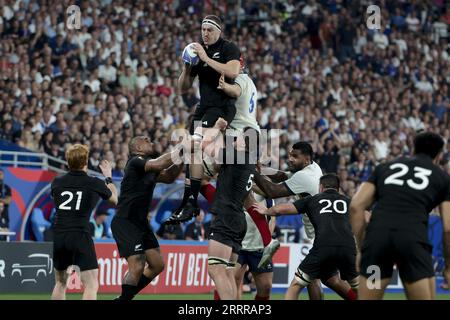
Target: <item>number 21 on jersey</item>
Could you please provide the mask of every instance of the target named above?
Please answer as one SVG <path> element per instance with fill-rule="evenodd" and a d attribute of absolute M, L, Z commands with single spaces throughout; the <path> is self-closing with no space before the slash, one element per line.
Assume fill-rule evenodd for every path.
<path fill-rule="evenodd" d="M 68 196 L 67 200 L 66 200 L 59 205 L 61 206 L 57 207 L 61 210 L 72 210 L 72 206 L 70 204 L 72 201 L 74 197 L 74 193 L 69 191 L 65 191 L 61 193 L 61 197 L 66 198 L 64 197 Z M 75 205 L 75 210 L 79 210 L 82 198 L 82 191 L 78 191 L 76 192 L 77 198 Z"/>

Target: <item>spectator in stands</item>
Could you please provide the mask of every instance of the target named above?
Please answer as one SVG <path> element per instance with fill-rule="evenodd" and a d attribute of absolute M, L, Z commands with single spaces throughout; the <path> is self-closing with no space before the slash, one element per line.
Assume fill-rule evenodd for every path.
<path fill-rule="evenodd" d="M 351 164 L 350 166 L 348 175 L 351 180 L 358 184 L 362 182 L 367 180 L 370 176 L 374 168 L 374 164 L 371 160 L 367 159 L 367 157 L 365 153 L 360 153 L 358 157 L 358 160 Z"/>
<path fill-rule="evenodd" d="M 4 120 L 3 126 L 0 130 L 0 139 L 12 141 L 14 141 L 17 139 L 17 135 L 14 131 L 13 129 L 13 125 L 11 120 L 6 120 L 5 122 Z"/>
<path fill-rule="evenodd" d="M 319 144 L 318 154 L 319 156 L 319 163 L 324 173 L 337 173 L 338 167 L 340 160 L 338 144 L 336 143 L 334 138 L 329 138 L 329 137 L 325 140 L 324 147 L 320 147 L 323 145 Z M 328 130 L 334 133 L 334 137 L 337 138 L 333 130 Z M 328 135 L 324 135 L 325 138 Z"/>
<path fill-rule="evenodd" d="M 205 228 L 204 223 L 203 225 L 204 217 L 205 215 L 203 210 L 201 210 L 200 213 L 195 219 L 192 223 L 188 224 L 185 230 L 184 237 L 185 240 L 191 240 L 202 241 L 207 240 L 207 237 L 209 233 L 209 230 Z"/>
<path fill-rule="evenodd" d="M 289 142 L 306 139 L 320 152 L 319 145 L 325 146 L 315 129 L 318 121 L 326 131 L 331 125 L 339 139 L 339 168 L 347 169 L 349 190 L 374 167 L 364 164 L 365 171 L 356 170 L 360 154 L 375 153 L 373 164 L 400 154 L 410 154 L 412 147 L 411 137 L 418 130 L 437 130 L 447 141 L 450 137 L 450 113 L 448 22 L 450 18 L 450 9 L 437 1 L 419 2 L 413 7 L 407 2 L 386 1 L 382 8 L 382 27 L 390 26 L 377 32 L 368 29 L 364 21 L 366 7 L 353 5 L 352 1 L 291 1 L 274 4 L 278 14 L 272 14 L 274 6 L 252 0 L 246 2 L 239 10 L 241 27 L 237 28 L 235 9 L 203 6 L 201 1 L 177 1 L 170 3 L 153 0 L 126 3 L 122 0 L 87 3 L 83 5 L 83 19 L 81 29 L 74 32 L 64 29 L 62 21 L 39 0 L 29 0 L 26 6 L 10 4 L 0 15 L 4 21 L 0 28 L 0 117 L 0 137 L 14 143 L 25 142 L 33 149 L 37 135 L 30 144 L 24 126 L 33 117 L 31 132 L 40 131 L 43 135 L 40 150 L 61 158 L 64 145 L 82 140 L 98 151 L 101 159 L 111 150 L 116 173 L 120 174 L 130 138 L 139 133 L 150 135 L 161 152 L 168 152 L 173 145 L 169 137 L 174 127 L 184 128 L 190 111 L 198 102 L 198 87 L 194 86 L 186 95 L 180 96 L 175 85 L 182 66 L 180 55 L 185 45 L 196 40 L 195 35 L 205 10 L 217 10 L 227 22 L 225 36 L 236 43 L 243 51 L 249 71 L 258 89 L 258 117 L 262 127 L 280 129 L 284 135 L 279 163 L 285 169 Z M 333 157 L 320 162 L 322 166 L 335 168 Z M 128 7 L 120 15 L 113 7 Z M 62 139 L 56 132 L 61 130 L 68 139 Z M 132 18 L 134 12 L 142 18 Z M 50 129 L 54 134 L 46 134 Z"/>
<path fill-rule="evenodd" d="M 183 238 L 183 230 L 181 226 L 179 225 L 174 225 L 162 224 L 156 233 L 159 239 L 174 240 L 182 240 Z"/>
<path fill-rule="evenodd" d="M 4 173 L 3 169 L 0 168 L 0 230 L 3 231 L 9 231 L 9 213 L 8 209 L 11 201 L 11 189 L 4 181 Z M 7 237 L 1 236 L 0 237 L 0 241 L 7 239 L 5 238 Z"/>
<path fill-rule="evenodd" d="M 94 239 L 100 239 L 107 238 L 107 234 L 108 230 L 106 230 L 105 223 L 105 222 L 108 217 L 108 213 L 109 212 L 101 210 L 103 211 L 98 211 L 95 213 L 95 217 L 92 218 L 89 225 L 90 230 L 90 234 Z"/>
<path fill-rule="evenodd" d="M 3 231 L 8 232 L 9 230 L 9 218 L 8 213 L 9 212 L 5 211 L 5 204 L 2 202 L 0 202 L 0 232 Z M 4 241 L 6 240 L 6 236 L 0 235 L 0 241 Z"/>

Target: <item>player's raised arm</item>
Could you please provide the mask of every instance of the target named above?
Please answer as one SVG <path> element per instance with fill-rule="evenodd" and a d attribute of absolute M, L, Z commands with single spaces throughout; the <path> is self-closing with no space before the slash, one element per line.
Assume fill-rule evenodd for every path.
<path fill-rule="evenodd" d="M 285 215 L 289 215 L 298 214 L 298 210 L 297 209 L 293 203 L 285 203 L 276 205 L 270 208 L 269 208 L 259 203 L 257 203 L 253 205 L 255 211 L 263 215 L 276 216 Z"/>
<path fill-rule="evenodd" d="M 107 188 L 111 191 L 112 194 L 108 201 L 116 206 L 118 202 L 118 194 L 117 189 L 112 179 L 112 168 L 110 164 L 107 160 L 102 160 L 100 164 L 99 165 L 100 170 L 101 169 L 102 173 L 106 178 L 106 180 L 105 180 Z"/>
<path fill-rule="evenodd" d="M 222 90 L 228 95 L 232 97 L 237 98 L 241 95 L 242 91 L 241 87 L 237 84 L 236 83 L 232 84 L 225 82 L 225 78 L 224 74 L 222 74 L 219 80 L 218 89 Z"/>
<path fill-rule="evenodd" d="M 364 232 L 366 226 L 365 217 L 365 210 L 369 208 L 374 203 L 376 190 L 375 185 L 369 182 L 363 182 L 360 188 L 354 196 L 351 201 L 350 208 L 350 222 L 352 229 L 353 233 L 356 238 L 358 249 L 360 250 L 362 243 Z"/>
<path fill-rule="evenodd" d="M 443 226 L 443 243 L 445 263 L 445 268 L 443 273 L 447 284 L 450 284 L 450 201 L 443 201 L 440 206 L 440 212 L 442 220 Z"/>
<path fill-rule="evenodd" d="M 179 77 L 178 82 L 178 87 L 182 95 L 183 94 L 185 93 L 192 87 L 194 79 L 196 78 L 192 76 L 191 73 L 192 68 L 190 64 L 185 63 L 184 66 L 183 70 Z"/>
<path fill-rule="evenodd" d="M 268 167 L 264 167 L 264 168 L 260 170 L 264 170 L 265 174 L 268 178 L 275 183 L 278 183 L 286 181 L 289 178 L 286 172 L 284 171 L 278 170 Z"/>
<path fill-rule="evenodd" d="M 173 151 L 168 153 L 164 154 L 157 158 L 148 160 L 145 164 L 145 171 L 161 172 L 162 171 L 168 168 L 174 164 L 174 160 L 178 158 L 183 150 L 183 146 L 179 143 L 174 149 Z"/>
<path fill-rule="evenodd" d="M 283 197 L 292 196 L 293 194 L 286 185 L 285 183 L 275 183 L 271 181 L 268 177 L 264 176 L 257 172 L 255 174 L 254 180 L 256 184 L 263 193 L 269 198 L 276 198 Z"/>
<path fill-rule="evenodd" d="M 179 164 L 174 164 L 172 165 L 168 168 L 161 171 L 157 178 L 157 182 L 169 184 L 174 182 L 179 175 L 180 175 L 184 165 L 185 164 L 181 163 Z"/>
<path fill-rule="evenodd" d="M 195 51 L 201 60 L 219 73 L 224 75 L 229 78 L 234 79 L 239 75 L 240 70 L 239 51 L 236 46 L 235 50 L 237 50 L 237 59 L 231 60 L 224 64 L 214 60 L 209 57 L 200 43 L 196 43 L 193 45 Z"/>
<path fill-rule="evenodd" d="M 268 209 L 266 214 L 271 216 L 290 215 L 299 214 L 294 204 L 292 203 L 282 203 L 284 204 L 279 204 L 272 207 Z"/>

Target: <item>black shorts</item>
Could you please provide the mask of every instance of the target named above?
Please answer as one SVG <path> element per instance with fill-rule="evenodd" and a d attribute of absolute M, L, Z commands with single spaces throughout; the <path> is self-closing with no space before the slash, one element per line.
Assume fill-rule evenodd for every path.
<path fill-rule="evenodd" d="M 358 276 L 356 269 L 356 249 L 354 248 L 334 246 L 324 246 L 319 248 L 313 247 L 305 258 L 300 264 L 298 268 L 313 279 L 320 279 L 324 282 L 333 276 L 339 273 L 342 280 L 352 280 Z"/>
<path fill-rule="evenodd" d="M 144 254 L 145 251 L 150 249 L 159 248 L 159 244 L 155 236 L 148 223 L 145 222 L 139 223 L 132 221 L 126 218 L 114 217 L 111 223 L 111 227 L 112 233 L 117 245 L 120 256 L 126 258 L 133 255 Z"/>
<path fill-rule="evenodd" d="M 380 275 L 382 279 L 391 278 L 393 271 L 393 265 L 396 264 L 399 271 L 400 278 L 404 281 L 408 283 L 435 276 L 432 260 L 432 247 L 425 238 L 425 235 L 421 234 L 411 229 L 405 230 L 381 228 L 368 230 L 361 250 L 361 274 L 368 279 L 373 273 L 373 266 L 378 266 L 380 269 Z"/>
<path fill-rule="evenodd" d="M 273 265 L 271 260 L 268 265 L 264 268 L 258 268 L 258 265 L 261 259 L 263 254 L 263 250 L 256 251 L 252 251 L 240 250 L 238 259 L 238 263 L 242 266 L 244 265 L 248 265 L 249 269 L 250 272 L 259 273 L 266 273 L 273 272 Z"/>
<path fill-rule="evenodd" d="M 215 218 L 212 220 L 210 229 L 209 240 L 214 240 L 228 246 L 232 248 L 232 252 L 238 254 L 241 248 L 241 245 L 246 233 L 247 225 L 244 212 L 235 212 L 235 210 L 227 210 L 224 208 L 223 212 L 218 213 L 217 211 L 215 214 Z"/>
<path fill-rule="evenodd" d="M 68 231 L 66 232 L 54 232 L 53 249 L 53 256 L 54 266 L 56 270 L 61 271 L 66 270 L 69 266 L 74 265 L 79 267 L 80 271 L 92 270 L 98 268 L 98 266 L 95 248 L 92 238 L 87 232 Z"/>
<path fill-rule="evenodd" d="M 190 128 L 190 134 L 193 135 L 195 131 L 196 127 L 196 122 L 202 126 L 200 127 L 209 128 L 214 126 L 219 117 L 220 117 L 226 120 L 229 125 L 234 118 L 236 113 L 236 106 L 232 105 L 220 107 L 208 106 L 203 106 L 199 105 L 195 110 Z"/>

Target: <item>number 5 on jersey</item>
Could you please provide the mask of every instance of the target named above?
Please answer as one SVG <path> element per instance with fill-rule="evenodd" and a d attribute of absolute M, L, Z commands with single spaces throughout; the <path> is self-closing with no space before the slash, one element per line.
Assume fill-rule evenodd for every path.
<path fill-rule="evenodd" d="M 69 204 L 73 199 L 74 198 L 74 194 L 72 192 L 68 191 L 65 191 L 61 193 L 61 197 L 69 196 L 68 197 L 68 199 L 66 201 L 62 202 L 58 208 L 61 210 L 72 210 L 72 208 Z M 79 210 L 80 208 L 81 201 L 82 197 L 82 191 L 76 191 L 77 199 L 75 206 L 75 210 Z"/>
<path fill-rule="evenodd" d="M 252 189 L 253 183 L 254 174 L 250 174 L 249 178 L 247 182 L 246 189 L 246 191 L 250 191 Z"/>

